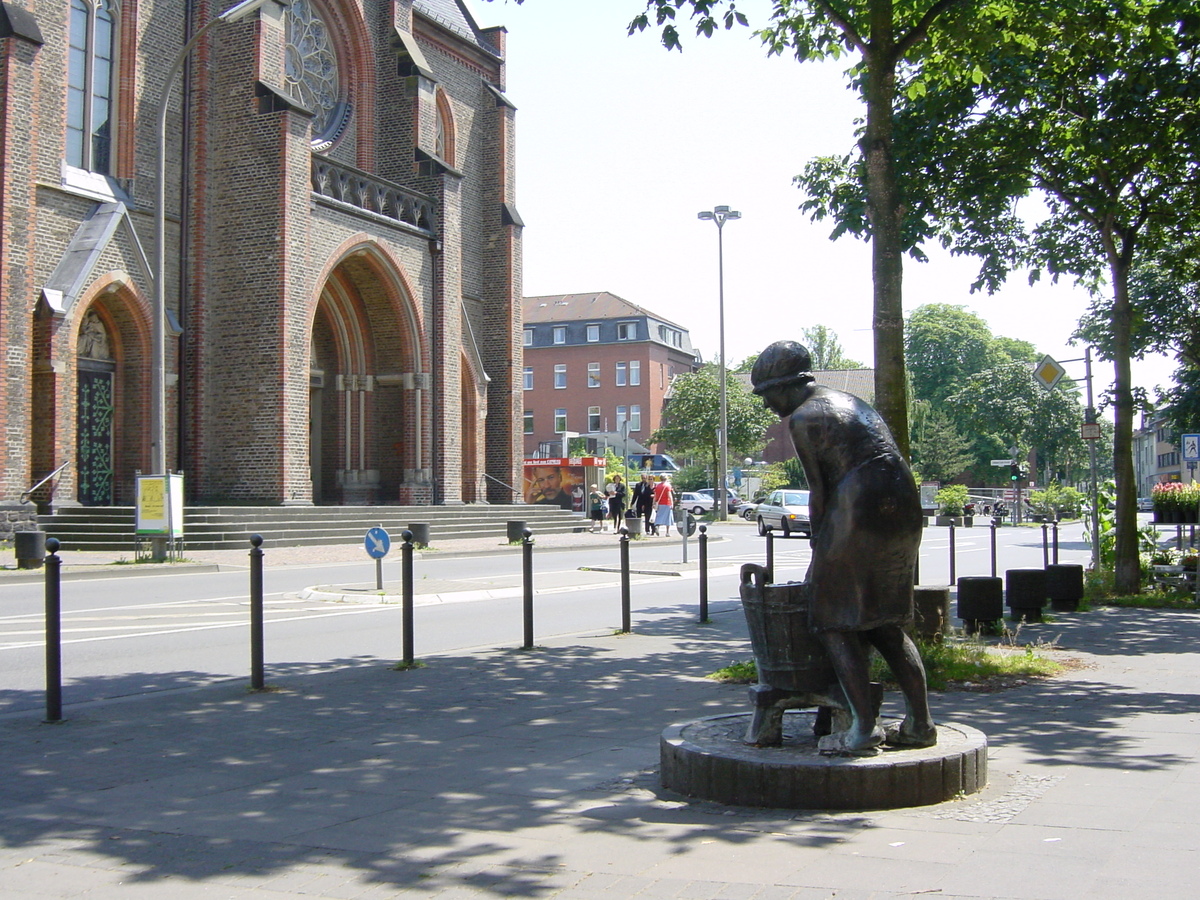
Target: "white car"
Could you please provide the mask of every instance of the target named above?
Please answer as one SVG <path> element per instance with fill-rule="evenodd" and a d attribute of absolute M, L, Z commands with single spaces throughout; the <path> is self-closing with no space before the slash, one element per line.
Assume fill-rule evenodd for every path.
<path fill-rule="evenodd" d="M 758 506 L 755 514 L 760 535 L 765 535 L 768 528 L 780 531 L 785 538 L 793 534 L 811 535 L 811 525 L 809 517 L 809 490 L 785 489 L 772 492 L 765 501 Z"/>
<path fill-rule="evenodd" d="M 682 509 L 698 516 L 703 514 L 712 510 L 715 502 L 713 496 L 700 493 L 692 492 L 686 492 L 681 495 L 679 504 Z"/>

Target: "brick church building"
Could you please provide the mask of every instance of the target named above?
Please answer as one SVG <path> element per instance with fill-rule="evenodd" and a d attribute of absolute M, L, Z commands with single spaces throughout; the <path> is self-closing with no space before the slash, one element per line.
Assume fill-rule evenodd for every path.
<path fill-rule="evenodd" d="M 188 503 L 321 504 L 508 502 L 511 495 L 489 478 L 515 485 L 521 449 L 521 229 L 514 196 L 514 107 L 505 94 L 504 29 L 480 29 L 461 0 L 246 0 L 5 0 L 0 6 L 0 342 L 4 357 L 0 397 L 0 501 L 8 501 L 65 463 L 52 485 L 54 505 L 130 505 L 137 472 L 150 473 L 158 450 L 172 471 L 184 471 Z M 158 107 L 164 89 L 171 89 L 165 120 L 165 266 L 155 273 Z M 166 315 L 155 317 L 154 276 L 162 276 Z M 153 447 L 155 408 L 163 408 L 164 446 Z M 166 350 L 155 357 L 156 317 Z"/>

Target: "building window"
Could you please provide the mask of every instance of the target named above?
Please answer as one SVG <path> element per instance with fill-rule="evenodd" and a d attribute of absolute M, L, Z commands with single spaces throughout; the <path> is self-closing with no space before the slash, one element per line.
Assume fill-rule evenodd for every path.
<path fill-rule="evenodd" d="M 564 364 L 558 364 L 554 366 L 554 389 L 565 389 L 567 386 L 567 366 Z"/>
<path fill-rule="evenodd" d="M 660 363 L 659 368 L 659 372 L 660 376 L 659 381 L 659 389 L 665 389 L 665 368 L 664 364 Z"/>
<path fill-rule="evenodd" d="M 658 329 L 660 341 L 675 347 L 682 347 L 682 332 L 664 325 L 659 325 Z"/>
<path fill-rule="evenodd" d="M 621 322 L 617 324 L 617 339 L 623 341 L 636 339 L 636 322 Z"/>
<path fill-rule="evenodd" d="M 565 344 L 566 342 L 567 330 L 565 326 L 553 326 L 553 344 Z"/>
<path fill-rule="evenodd" d="M 600 325 L 596 324 L 589 324 L 586 328 L 586 340 L 589 342 L 598 342 L 600 339 Z"/>
<path fill-rule="evenodd" d="M 533 390 L 533 367 L 524 367 L 523 378 L 523 390 L 528 391 Z"/>
<path fill-rule="evenodd" d="M 630 431 L 641 431 L 641 410 L 640 405 L 632 405 L 630 408 Z"/>
<path fill-rule="evenodd" d="M 526 328 L 523 332 L 523 346 L 529 347 L 533 345 L 534 330 L 530 328 Z"/>
<path fill-rule="evenodd" d="M 599 388 L 601 384 L 600 366 L 600 362 L 593 362 L 588 364 L 588 388 Z"/>
<path fill-rule="evenodd" d="M 70 165 L 98 173 L 111 174 L 113 91 L 116 59 L 118 10 L 114 0 L 72 0 L 70 18 L 67 107 L 66 161 Z"/>
<path fill-rule="evenodd" d="M 632 386 L 640 386 L 640 361 L 629 361 L 629 384 Z"/>
<path fill-rule="evenodd" d="M 530 435 L 534 433 L 534 424 L 533 411 L 529 410 L 525 410 L 523 414 L 523 433 L 526 435 Z"/>
<path fill-rule="evenodd" d="M 554 420 L 554 429 L 555 433 L 563 433 L 567 431 L 567 412 L 565 408 L 555 409 Z"/>
<path fill-rule="evenodd" d="M 319 150 L 327 149 L 342 133 L 349 117 L 347 106 L 343 98 L 337 53 L 328 26 L 309 0 L 290 0 L 285 9 L 284 87 L 289 96 L 314 114 L 312 125 L 312 148 Z"/>
<path fill-rule="evenodd" d="M 616 418 L 617 430 L 619 431 L 623 430 L 625 424 L 628 420 L 628 408 L 625 406 L 616 406 Z"/>
<path fill-rule="evenodd" d="M 593 433 L 601 430 L 601 408 L 597 406 L 588 407 L 588 431 Z"/>
<path fill-rule="evenodd" d="M 627 386 L 627 362 L 616 362 L 616 386 Z"/>

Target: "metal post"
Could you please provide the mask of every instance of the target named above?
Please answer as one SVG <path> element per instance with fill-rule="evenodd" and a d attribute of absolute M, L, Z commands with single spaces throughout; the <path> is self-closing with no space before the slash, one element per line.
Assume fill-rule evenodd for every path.
<path fill-rule="evenodd" d="M 534 616 L 533 557 L 534 543 L 531 530 L 525 529 L 523 533 L 522 549 L 523 561 L 523 605 L 524 639 L 523 649 L 528 650 L 534 649 Z"/>
<path fill-rule="evenodd" d="M 1092 548 L 1092 570 L 1098 572 L 1100 568 L 1100 551 L 1098 475 L 1096 440 L 1092 439 L 1087 441 L 1089 451 L 1091 524 Z M 1087 407 L 1085 411 L 1085 423 L 1092 423 L 1096 421 L 1093 400 L 1092 374 L 1090 346 L 1085 348 L 1085 376 L 1087 396 Z"/>
<path fill-rule="evenodd" d="M 629 530 L 623 527 L 620 530 L 620 557 L 622 622 L 621 633 L 631 633 L 630 593 L 629 550 Z"/>
<path fill-rule="evenodd" d="M 1059 534 L 1058 521 L 1056 518 L 1052 523 L 1052 557 L 1054 566 L 1059 564 Z"/>
<path fill-rule="evenodd" d="M 264 663 L 264 612 L 263 589 L 263 551 L 261 547 L 264 538 L 255 533 L 250 539 L 252 547 L 250 554 L 250 609 L 251 613 L 250 632 L 251 654 L 251 689 L 262 690 L 265 686 Z"/>
<path fill-rule="evenodd" d="M 1044 567 L 1049 566 L 1049 549 L 1048 524 L 1043 522 L 1041 526 L 1043 546 L 1043 563 Z"/>
<path fill-rule="evenodd" d="M 56 555 L 61 543 L 56 538 L 50 537 L 45 540 L 45 547 L 49 555 L 45 559 L 45 616 L 46 702 L 46 722 L 52 723 L 62 720 L 61 641 L 61 559 Z"/>
<path fill-rule="evenodd" d="M 767 583 L 774 583 L 774 536 L 772 526 L 766 526 L 766 533 L 765 537 L 766 547 L 766 557 L 765 566 Z"/>
<path fill-rule="evenodd" d="M 414 601 L 413 562 L 413 532 L 407 529 L 402 532 L 402 650 L 402 665 L 410 668 L 414 663 L 413 614 Z"/>
<path fill-rule="evenodd" d="M 949 583 L 952 587 L 956 584 L 956 536 L 955 538 L 956 528 L 952 520 L 949 525 Z"/>
<path fill-rule="evenodd" d="M 680 508 L 680 512 L 677 518 L 677 527 L 681 536 L 682 544 L 682 553 L 681 564 L 688 564 L 688 530 L 687 511 Z"/>
<path fill-rule="evenodd" d="M 708 585 L 707 564 L 708 560 L 707 545 L 708 540 L 707 531 L 707 526 L 702 524 L 698 527 L 700 532 L 699 541 L 699 623 L 706 623 L 708 619 Z"/>
<path fill-rule="evenodd" d="M 996 535 L 997 529 L 996 520 L 993 518 L 990 528 L 991 569 L 991 577 L 997 577 L 997 550 Z"/>

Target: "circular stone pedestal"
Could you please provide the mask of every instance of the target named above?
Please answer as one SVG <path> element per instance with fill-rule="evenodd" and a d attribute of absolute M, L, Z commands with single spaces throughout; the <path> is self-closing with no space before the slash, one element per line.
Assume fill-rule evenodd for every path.
<path fill-rule="evenodd" d="M 742 742 L 751 718 L 750 713 L 722 715 L 669 726 L 660 739 L 661 777 L 663 787 L 690 796 L 731 805 L 772 808 L 861 810 L 910 807 L 937 803 L 982 790 L 987 784 L 987 738 L 976 729 L 951 723 L 938 723 L 938 745 L 919 749 L 884 749 L 873 757 L 821 756 L 812 731 L 814 711 L 787 711 L 784 716 L 782 747 L 756 747 Z"/>

